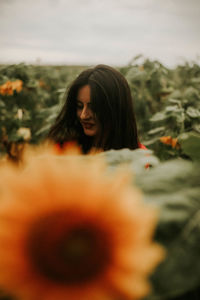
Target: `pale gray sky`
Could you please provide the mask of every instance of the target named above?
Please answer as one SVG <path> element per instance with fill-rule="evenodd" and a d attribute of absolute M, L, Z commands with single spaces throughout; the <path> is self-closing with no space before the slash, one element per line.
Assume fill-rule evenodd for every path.
<path fill-rule="evenodd" d="M 21 62 L 33 63 L 39 58 L 42 63 L 63 64 L 92 64 L 103 63 L 113 65 L 120 65 L 127 64 L 136 54 L 141 54 L 151 59 L 157 59 L 169 67 L 187 60 L 195 60 L 199 62 L 200 48 L 200 0 L 100 0 L 0 0 L 0 62 L 6 63 Z"/>

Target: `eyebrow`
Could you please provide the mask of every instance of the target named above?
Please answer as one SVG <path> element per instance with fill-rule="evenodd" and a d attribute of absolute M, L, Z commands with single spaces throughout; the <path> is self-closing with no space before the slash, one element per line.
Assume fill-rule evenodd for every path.
<path fill-rule="evenodd" d="M 83 103 L 83 102 L 77 99 L 77 102 L 81 103 L 82 105 Z M 85 103 L 87 104 L 91 104 L 91 100 L 90 102 Z"/>

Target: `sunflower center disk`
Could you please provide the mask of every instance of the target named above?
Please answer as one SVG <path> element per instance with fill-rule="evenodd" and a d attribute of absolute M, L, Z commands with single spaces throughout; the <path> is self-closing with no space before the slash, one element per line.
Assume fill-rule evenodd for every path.
<path fill-rule="evenodd" d="M 110 255 L 111 249 L 110 242 L 105 232 L 97 224 L 77 215 L 77 213 L 67 212 L 55 212 L 50 215 L 41 218 L 34 223 L 30 231 L 27 245 L 31 263 L 36 270 L 40 275 L 44 276 L 48 279 L 58 283 L 72 285 L 85 283 L 101 275 L 108 265 L 110 260 Z"/>

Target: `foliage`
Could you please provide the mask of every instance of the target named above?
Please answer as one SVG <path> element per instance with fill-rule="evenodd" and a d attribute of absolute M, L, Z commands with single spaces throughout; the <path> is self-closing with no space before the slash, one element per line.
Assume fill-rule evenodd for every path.
<path fill-rule="evenodd" d="M 200 158 L 197 154 L 200 148 L 200 66 L 195 63 L 187 63 L 172 70 L 167 68 L 157 61 L 153 61 L 137 56 L 126 66 L 118 69 L 126 78 L 130 86 L 135 108 L 140 138 L 143 143 L 150 149 L 154 150 L 156 155 L 162 160 L 166 160 L 171 158 L 180 157 L 196 160 Z M 0 66 L 0 107 L 1 111 L 0 120 L 0 134 L 1 140 L 0 151 L 9 152 L 13 143 L 22 143 L 25 141 L 19 130 L 21 128 L 29 128 L 31 135 L 30 143 L 37 143 L 46 137 L 50 127 L 53 123 L 63 103 L 66 89 L 74 79 L 86 66 L 69 67 L 61 66 L 57 67 L 49 66 L 35 66 L 20 64 L 18 65 Z M 21 83 L 21 87 L 15 88 L 11 86 L 16 82 Z"/>
<path fill-rule="evenodd" d="M 0 107 L 1 111 L 0 120 L 0 132 L 1 142 L 0 149 L 2 152 L 7 150 L 12 143 L 17 143 L 24 142 L 24 138 L 19 133 L 19 128 L 29 128 L 31 135 L 31 143 L 38 143 L 46 135 L 60 108 L 66 86 L 69 84 L 74 77 L 83 67 L 52 67 L 30 66 L 23 64 L 16 65 L 1 66 L 0 71 Z M 23 84 L 23 88 L 16 90 L 12 84 L 18 80 Z"/>
<path fill-rule="evenodd" d="M 196 289 L 200 286 L 200 264 L 199 260 L 200 242 L 200 197 L 199 199 L 200 189 L 199 181 L 200 175 L 200 164 L 182 159 L 171 160 L 166 162 L 160 163 L 156 157 L 149 151 L 139 150 L 133 151 L 126 149 L 118 151 L 112 150 L 98 155 L 104 156 L 109 166 L 109 171 L 113 171 L 118 166 L 122 164 L 128 166 L 132 176 L 133 184 L 137 184 L 139 188 L 143 191 L 146 203 L 151 204 L 158 208 L 160 213 L 160 218 L 155 237 L 158 242 L 165 246 L 167 253 L 165 261 L 161 263 L 152 277 L 153 289 L 152 293 L 147 300 L 168 299 L 179 296 Z M 146 171 L 145 166 L 148 160 L 153 167 Z"/>
<path fill-rule="evenodd" d="M 200 86 L 198 82 L 200 82 L 200 67 L 195 64 L 191 65 L 187 64 L 181 67 L 180 66 L 175 69 L 172 76 L 174 84 L 173 91 L 164 97 L 164 101 L 163 108 L 155 113 L 150 119 L 152 127 L 145 136 L 146 145 L 153 149 L 158 156 L 163 160 L 180 156 L 185 158 L 189 158 L 193 160 L 199 159 L 198 153 L 200 150 Z M 178 140 L 179 146 L 177 147 L 170 146 L 170 145 L 163 147 L 161 136 L 168 136 Z"/>
<path fill-rule="evenodd" d="M 106 158 L 108 166 L 107 172 L 113 172 L 118 165 L 128 165 L 134 181 L 143 192 L 146 202 L 155 205 L 159 210 L 161 214 L 155 238 L 166 247 L 168 255 L 165 261 L 160 265 L 152 276 L 153 290 L 147 300 L 169 299 L 183 295 L 192 290 L 197 289 L 200 285 L 199 242 L 200 230 L 200 219 L 199 215 L 200 207 L 199 193 L 200 162 L 200 66 L 194 62 L 185 64 L 172 69 L 167 68 L 157 61 L 144 60 L 141 56 L 137 56 L 126 66 L 117 69 L 127 78 L 133 97 L 140 137 L 141 141 L 146 145 L 149 151 L 140 150 L 132 151 L 125 149 L 118 151 L 112 150 L 97 155 Z M 47 133 L 63 103 L 66 89 L 72 81 L 85 67 L 71 67 L 29 66 L 20 63 L 19 65 L 5 66 L 0 66 L 0 153 L 6 152 L 14 160 L 21 155 L 23 148 L 26 143 L 36 144 L 45 139 Z M 147 164 L 151 167 L 145 170 Z"/>

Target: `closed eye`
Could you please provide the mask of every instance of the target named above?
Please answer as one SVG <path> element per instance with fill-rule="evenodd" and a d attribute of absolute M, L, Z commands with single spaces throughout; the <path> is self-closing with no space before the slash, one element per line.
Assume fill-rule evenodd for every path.
<path fill-rule="evenodd" d="M 78 101 L 77 102 L 77 109 L 83 109 L 84 106 L 82 102 Z M 88 108 L 92 110 L 92 106 L 91 102 L 89 102 L 86 104 Z"/>
<path fill-rule="evenodd" d="M 84 106 L 80 103 L 77 103 L 77 107 L 78 109 L 82 109 L 83 107 Z"/>

